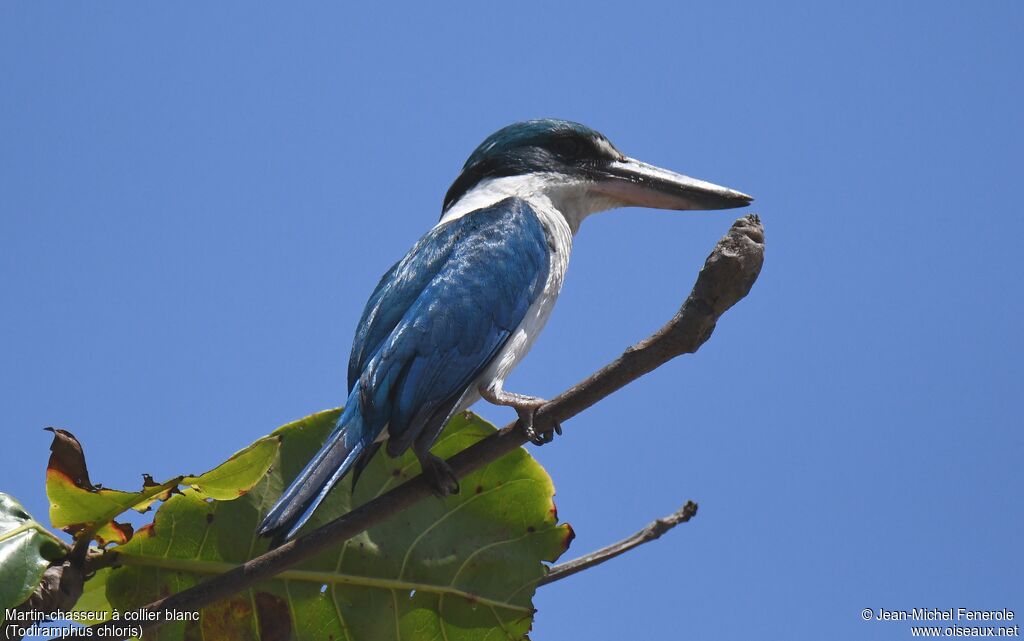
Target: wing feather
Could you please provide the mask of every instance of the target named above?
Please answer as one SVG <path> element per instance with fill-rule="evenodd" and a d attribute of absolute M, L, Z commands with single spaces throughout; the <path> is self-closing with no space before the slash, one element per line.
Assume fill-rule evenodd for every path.
<path fill-rule="evenodd" d="M 544 288 L 550 267 L 546 234 L 537 216 L 525 201 L 510 198 L 436 228 L 415 245 L 408 255 L 388 272 L 367 303 L 353 349 L 349 370 L 350 388 L 358 383 L 367 422 L 389 426 L 389 454 L 393 456 L 405 450 L 419 434 L 436 429 L 446 420 L 465 390 L 481 375 L 523 320 L 529 308 Z"/>

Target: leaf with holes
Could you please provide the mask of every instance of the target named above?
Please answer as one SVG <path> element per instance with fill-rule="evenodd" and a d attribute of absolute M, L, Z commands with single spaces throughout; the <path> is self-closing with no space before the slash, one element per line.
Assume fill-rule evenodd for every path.
<path fill-rule="evenodd" d="M 64 556 L 64 549 L 60 541 L 43 526 L 32 518 L 18 501 L 9 495 L 0 492 L 0 625 L 5 621 L 6 611 L 24 602 L 39 584 L 44 572 L 50 564 Z"/>
<path fill-rule="evenodd" d="M 46 475 L 46 491 L 51 504 L 50 515 L 52 525 L 74 535 L 94 538 L 102 545 L 112 542 L 124 544 L 133 536 L 131 526 L 115 521 L 115 517 L 131 509 L 145 513 L 156 501 L 165 500 L 183 484 L 190 486 L 202 496 L 225 500 L 240 497 L 263 477 L 277 453 L 279 442 L 275 437 L 266 437 L 257 441 L 212 470 L 197 476 L 179 476 L 158 484 L 145 474 L 142 489 L 134 492 L 103 488 L 91 483 L 82 446 L 72 433 L 64 429 L 46 428 L 54 434 Z"/>
<path fill-rule="evenodd" d="M 307 639 L 319 641 L 349 639 L 435 639 L 464 640 L 524 638 L 532 623 L 535 584 L 547 571 L 543 561 L 555 561 L 571 542 L 572 528 L 557 523 L 551 478 L 522 448 L 464 478 L 460 495 L 424 501 L 345 543 L 248 590 L 203 610 L 199 620 L 166 624 L 157 632 L 160 639 Z M 158 509 L 153 525 L 141 528 L 130 542 L 118 548 L 123 566 L 106 574 L 106 598 L 116 611 L 131 609 L 184 589 L 266 551 L 268 543 L 253 536 L 259 520 L 328 435 L 337 416 L 337 410 L 319 413 L 283 427 L 272 435 L 281 438 L 280 454 L 270 473 L 243 498 L 228 503 L 204 498 L 190 489 L 172 497 Z M 330 493 L 307 527 L 319 526 L 419 473 L 419 466 L 411 452 L 395 460 L 379 454 L 365 470 L 352 497 L 350 480 L 345 480 Z M 453 419 L 435 445 L 434 452 L 446 458 L 493 433 L 494 427 L 468 412 Z"/>

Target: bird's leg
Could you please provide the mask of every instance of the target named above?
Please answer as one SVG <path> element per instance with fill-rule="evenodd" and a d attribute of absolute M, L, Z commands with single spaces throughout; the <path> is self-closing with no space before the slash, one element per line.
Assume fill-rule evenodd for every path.
<path fill-rule="evenodd" d="M 493 404 L 512 407 L 517 412 L 519 423 L 528 439 L 534 444 L 540 446 L 552 441 L 555 433 L 561 435 L 561 425 L 555 421 L 552 431 L 544 432 L 539 434 L 534 430 L 533 423 L 537 410 L 548 401 L 538 397 L 503 391 L 501 386 L 491 386 L 481 386 L 479 390 L 481 397 Z"/>
<path fill-rule="evenodd" d="M 458 494 L 460 490 L 459 482 L 453 471 L 446 461 L 429 452 L 429 448 L 420 447 L 418 441 L 414 444 L 413 449 L 420 463 L 423 472 L 430 480 L 435 495 L 442 499 L 451 494 Z"/>

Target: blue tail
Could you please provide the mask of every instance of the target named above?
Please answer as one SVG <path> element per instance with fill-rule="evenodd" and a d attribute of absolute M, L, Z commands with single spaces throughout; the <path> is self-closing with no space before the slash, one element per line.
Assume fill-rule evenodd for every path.
<path fill-rule="evenodd" d="M 293 537 L 309 518 L 330 491 L 354 465 L 361 469 L 360 461 L 363 454 L 372 455 L 376 448 L 373 442 L 377 434 L 367 434 L 359 404 L 358 389 L 351 396 L 333 431 L 319 451 L 291 483 L 265 517 L 258 529 L 259 536 L 271 537 L 273 546 Z"/>

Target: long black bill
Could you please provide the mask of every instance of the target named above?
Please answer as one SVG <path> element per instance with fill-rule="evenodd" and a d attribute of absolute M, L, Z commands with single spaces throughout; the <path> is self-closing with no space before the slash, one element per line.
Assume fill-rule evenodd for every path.
<path fill-rule="evenodd" d="M 754 199 L 749 195 L 724 187 L 683 175 L 626 157 L 620 161 L 612 161 L 598 171 L 596 190 L 624 205 L 675 210 L 708 210 L 734 208 L 746 206 Z"/>

